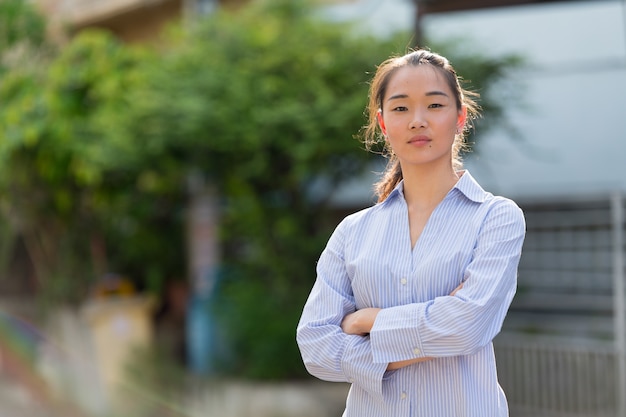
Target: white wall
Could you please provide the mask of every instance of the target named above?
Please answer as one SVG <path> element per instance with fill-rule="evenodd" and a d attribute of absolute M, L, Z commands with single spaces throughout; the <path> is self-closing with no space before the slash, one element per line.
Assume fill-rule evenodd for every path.
<path fill-rule="evenodd" d="M 528 110 L 512 110 L 511 119 L 525 137 L 522 143 L 512 140 L 505 131 L 495 132 L 483 138 L 477 153 L 466 158 L 466 165 L 477 179 L 490 191 L 516 197 L 582 195 L 606 193 L 618 189 L 626 191 L 626 179 L 622 162 L 626 155 L 626 36 L 624 26 L 626 18 L 626 1 L 591 0 L 548 5 L 511 7 L 488 10 L 430 15 L 424 21 L 425 32 L 432 37 L 465 37 L 472 40 L 475 49 L 488 55 L 514 51 L 525 56 L 533 66 L 519 75 L 527 88 L 524 94 Z"/>
<path fill-rule="evenodd" d="M 526 57 L 531 67 L 516 75 L 524 87 L 525 110 L 511 108 L 510 119 L 523 135 L 523 141 L 516 141 L 505 131 L 494 131 L 483 137 L 477 152 L 466 157 L 466 166 L 487 190 L 513 197 L 571 196 L 604 194 L 616 190 L 626 191 L 626 179 L 622 162 L 626 157 L 626 0 L 586 0 L 551 4 L 531 5 L 429 15 L 424 18 L 423 30 L 430 38 L 441 40 L 462 38 L 470 50 L 487 55 L 517 53 Z M 370 30 L 385 34 L 394 29 L 412 29 L 416 8 L 411 0 L 356 0 L 330 8 L 330 14 L 339 20 L 355 20 Z M 363 193 L 363 201 L 370 201 L 372 176 L 350 183 L 351 194 L 343 199 L 360 200 L 356 193 Z"/>
<path fill-rule="evenodd" d="M 324 16 L 330 20 L 341 21 L 351 21 L 356 23 L 365 30 L 369 32 L 384 36 L 389 34 L 399 29 L 404 30 L 413 28 L 415 23 L 416 11 L 414 0 L 345 0 L 324 8 Z"/>

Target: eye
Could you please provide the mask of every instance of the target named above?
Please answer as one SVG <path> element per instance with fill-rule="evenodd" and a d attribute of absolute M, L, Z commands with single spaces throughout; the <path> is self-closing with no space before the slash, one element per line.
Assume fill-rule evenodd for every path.
<path fill-rule="evenodd" d="M 399 112 L 403 112 L 408 110 L 408 108 L 404 106 L 397 106 L 392 109 L 392 111 Z"/>
<path fill-rule="evenodd" d="M 442 104 L 437 103 L 433 103 L 428 106 L 430 108 L 440 108 L 445 106 Z"/>

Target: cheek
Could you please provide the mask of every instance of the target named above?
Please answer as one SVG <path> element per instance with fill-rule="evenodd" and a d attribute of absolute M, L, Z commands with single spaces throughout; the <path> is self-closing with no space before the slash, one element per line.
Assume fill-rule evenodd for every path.
<path fill-rule="evenodd" d="M 396 126 L 392 124 L 386 126 L 387 130 L 386 132 L 385 139 L 386 143 L 392 147 L 403 137 L 397 126 Z"/>
<path fill-rule="evenodd" d="M 392 118 L 388 118 L 385 122 L 385 126 L 387 131 L 390 132 L 399 132 L 400 130 L 404 130 L 406 127 L 406 122 L 402 120 L 403 119 L 398 117 L 394 117 Z"/>
<path fill-rule="evenodd" d="M 442 127 L 442 131 L 448 132 L 453 135 L 457 134 L 458 126 L 458 121 L 457 117 L 454 117 L 448 116 L 446 117 L 441 119 L 440 122 L 440 126 Z"/>

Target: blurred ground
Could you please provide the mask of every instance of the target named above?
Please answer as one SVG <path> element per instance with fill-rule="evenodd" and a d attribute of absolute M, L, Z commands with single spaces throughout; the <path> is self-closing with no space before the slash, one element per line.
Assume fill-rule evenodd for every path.
<path fill-rule="evenodd" d="M 340 415 L 343 411 L 349 385 L 343 384 L 312 381 L 306 383 L 286 382 L 279 384 L 224 381 L 212 386 L 208 386 L 190 394 L 189 402 L 182 404 L 172 404 L 176 407 L 169 407 L 168 402 L 159 402 L 148 411 L 132 412 L 117 414 L 126 417 L 141 415 L 153 417 L 192 416 L 215 417 L 247 417 L 251 416 L 268 417 L 279 415 L 284 416 L 313 417 L 331 417 Z M 88 413 L 67 404 L 50 404 L 40 405 L 31 393 L 0 370 L 0 417 L 91 417 Z"/>
<path fill-rule="evenodd" d="M 38 404 L 27 391 L 11 380 L 4 373 L 0 372 L 0 417 L 60 417 L 52 411 Z"/>

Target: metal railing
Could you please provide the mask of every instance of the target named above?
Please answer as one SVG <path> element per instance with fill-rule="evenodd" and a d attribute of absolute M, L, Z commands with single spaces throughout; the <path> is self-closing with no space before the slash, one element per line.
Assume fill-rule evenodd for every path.
<path fill-rule="evenodd" d="M 499 377 L 508 399 L 512 417 L 540 416 L 615 417 L 619 415 L 617 405 L 619 394 L 617 382 L 616 354 L 612 344 L 570 344 L 549 342 L 545 340 L 509 340 L 496 344 Z"/>
<path fill-rule="evenodd" d="M 499 378 L 508 398 L 512 417 L 626 417 L 626 322 L 624 246 L 624 197 L 618 193 L 604 199 L 546 202 L 522 205 L 527 218 L 527 236 L 520 266 L 518 291 L 500 336 L 495 341 Z"/>

